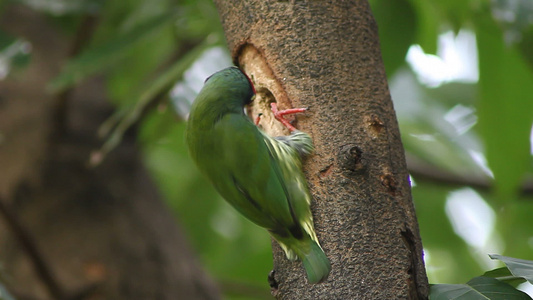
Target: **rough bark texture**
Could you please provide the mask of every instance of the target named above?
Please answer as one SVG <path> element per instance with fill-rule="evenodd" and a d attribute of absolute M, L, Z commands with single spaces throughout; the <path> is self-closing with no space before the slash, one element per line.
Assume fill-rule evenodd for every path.
<path fill-rule="evenodd" d="M 276 100 L 280 109 L 295 107 L 310 107 L 309 111 L 298 118 L 297 128 L 312 134 L 317 151 L 305 164 L 305 170 L 314 200 L 312 207 L 318 237 L 332 264 L 332 271 L 327 281 L 317 285 L 308 285 L 300 262 L 294 263 L 287 261 L 279 247 L 274 243 L 274 283 L 273 294 L 282 299 L 426 299 L 429 291 L 422 256 L 422 247 L 411 195 L 403 148 L 381 58 L 377 29 L 367 1 L 266 1 L 262 0 L 232 1 L 216 1 L 233 59 L 252 77 L 259 94 L 251 113 L 265 113 L 260 125 L 271 134 L 281 132 L 267 110 L 268 102 Z"/>
<path fill-rule="evenodd" d="M 22 36 L 32 44 L 32 62 L 27 69 L 0 83 L 0 166 L 0 198 L 2 202 L 0 218 L 0 273 L 8 288 L 20 299 L 219 299 L 219 294 L 216 287 L 199 267 L 168 209 L 161 200 L 155 187 L 141 163 L 134 136 L 126 137 L 125 142 L 97 168 L 88 167 L 89 154 L 102 144 L 96 137 L 98 126 L 111 114 L 111 108 L 105 99 L 103 82 L 95 80 L 73 90 L 66 111 L 57 106 L 65 104 L 45 92 L 45 84 L 57 74 L 68 53 L 67 39 L 51 27 L 41 15 L 21 7 L 11 6 L 2 16 L 0 27 L 14 36 Z M 58 124 L 56 117 L 66 118 L 66 124 Z"/>

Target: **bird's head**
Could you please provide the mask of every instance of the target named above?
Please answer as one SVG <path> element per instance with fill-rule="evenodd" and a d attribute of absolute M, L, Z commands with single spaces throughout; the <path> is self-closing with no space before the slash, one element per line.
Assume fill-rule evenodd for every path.
<path fill-rule="evenodd" d="M 210 76 L 206 79 L 204 88 L 212 86 L 221 93 L 223 93 L 231 98 L 236 100 L 238 99 L 241 105 L 246 105 L 250 103 L 256 92 L 253 83 L 249 77 L 237 67 L 233 66 L 217 72 Z"/>

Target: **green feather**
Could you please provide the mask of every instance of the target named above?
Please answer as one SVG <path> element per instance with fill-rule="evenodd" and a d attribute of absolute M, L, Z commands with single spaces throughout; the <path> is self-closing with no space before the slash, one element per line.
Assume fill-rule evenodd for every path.
<path fill-rule="evenodd" d="M 331 268 L 329 261 L 320 246 L 314 230 L 310 207 L 311 197 L 301 166 L 301 156 L 309 154 L 313 151 L 312 140 L 308 134 L 296 130 L 290 136 L 272 138 L 258 129 L 244 113 L 244 106 L 250 103 L 254 94 L 253 86 L 247 77 L 235 66 L 218 72 L 209 77 L 194 103 L 189 118 L 186 136 L 190 154 L 198 167 L 213 184 L 222 197 L 246 217 L 258 225 L 266 228 L 279 243 L 290 260 L 299 258 L 303 261 L 309 282 L 316 283 L 324 280 L 328 275 Z"/>

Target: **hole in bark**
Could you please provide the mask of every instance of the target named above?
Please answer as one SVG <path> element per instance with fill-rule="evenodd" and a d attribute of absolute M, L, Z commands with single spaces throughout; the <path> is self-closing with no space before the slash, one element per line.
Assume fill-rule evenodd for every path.
<path fill-rule="evenodd" d="M 332 166 L 331 164 L 327 166 L 319 171 L 320 173 L 320 177 L 324 177 L 329 176 L 329 175 L 332 171 Z"/>
<path fill-rule="evenodd" d="M 275 278 L 275 270 L 271 270 L 268 276 L 268 282 L 271 289 L 271 293 L 274 297 L 277 295 L 278 291 L 278 287 L 279 285 Z"/>
<path fill-rule="evenodd" d="M 405 229 L 400 231 L 402 239 L 405 245 L 409 251 L 410 261 L 408 269 L 406 270 L 409 277 L 407 278 L 408 282 L 407 282 L 409 289 L 410 299 L 418 299 L 420 298 L 418 294 L 417 288 L 418 284 L 417 282 L 416 265 L 417 258 L 416 244 L 414 235 L 411 230 L 406 226 Z"/>
<path fill-rule="evenodd" d="M 371 130 L 374 134 L 379 135 L 382 131 L 385 126 L 384 123 L 378 116 L 374 115 L 369 118 L 368 123 Z"/>
<path fill-rule="evenodd" d="M 363 173 L 366 168 L 363 162 L 362 158 L 363 152 L 359 147 L 354 144 L 348 144 L 341 147 L 338 154 L 338 158 L 339 166 L 344 170 L 350 175 L 354 175 Z"/>
<path fill-rule="evenodd" d="M 390 194 L 395 197 L 397 189 L 397 184 L 395 179 L 393 175 L 389 173 L 387 173 L 380 176 L 380 180 L 383 186 L 385 186 Z"/>

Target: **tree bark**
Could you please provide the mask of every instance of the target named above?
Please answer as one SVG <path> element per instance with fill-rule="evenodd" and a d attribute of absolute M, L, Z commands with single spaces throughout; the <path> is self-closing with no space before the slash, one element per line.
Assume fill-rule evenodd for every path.
<path fill-rule="evenodd" d="M 127 135 L 124 143 L 99 166 L 94 168 L 88 166 L 90 153 L 102 145 L 95 135 L 99 126 L 113 110 L 105 100 L 105 86 L 101 80 L 93 80 L 73 90 L 66 104 L 45 92 L 46 83 L 55 76 L 68 54 L 68 39 L 48 24 L 43 16 L 23 7 L 10 5 L 3 13 L 0 27 L 14 36 L 23 37 L 32 44 L 32 62 L 23 73 L 17 73 L 0 83 L 0 163 L 2 170 L 0 176 L 0 273 L 7 286 L 18 299 L 219 299 L 219 293 L 217 288 L 201 269 L 169 210 L 164 204 L 142 163 L 133 135 Z M 66 122 L 56 122 L 58 117 Z"/>
<path fill-rule="evenodd" d="M 317 285 L 308 285 L 301 263 L 290 263 L 274 242 L 274 277 L 271 283 L 273 294 L 280 299 L 426 299 L 428 295 L 428 284 L 422 256 L 422 246 L 410 191 L 410 185 L 397 122 L 392 104 L 380 51 L 377 28 L 367 1 L 266 1 L 262 0 L 232 1 L 215 0 L 235 64 L 240 65 L 253 78 L 258 94 L 251 112 L 255 117 L 258 112 L 264 113 L 260 125 L 273 136 L 284 132 L 273 120 L 268 103 L 276 100 L 280 109 L 295 107 L 310 107 L 304 115 L 298 116 L 297 127 L 313 136 L 316 149 L 315 154 L 306 161 L 304 167 L 314 199 L 312 209 L 318 237 L 332 264 L 332 271 L 327 281 Z"/>

